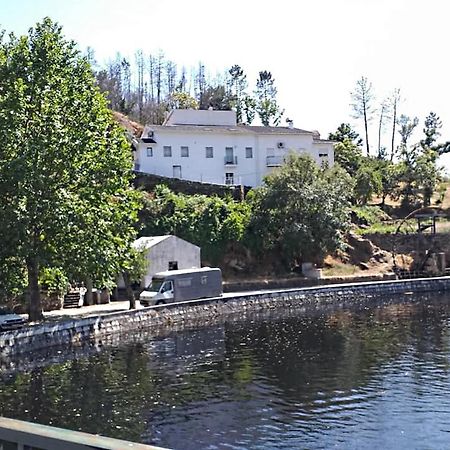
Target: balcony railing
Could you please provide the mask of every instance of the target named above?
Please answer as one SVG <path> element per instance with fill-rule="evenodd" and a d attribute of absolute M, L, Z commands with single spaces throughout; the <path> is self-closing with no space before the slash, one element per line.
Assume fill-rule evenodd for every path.
<path fill-rule="evenodd" d="M 238 160 L 237 156 L 225 156 L 224 159 L 224 164 L 228 166 L 232 165 L 236 165 L 238 164 Z"/>
<path fill-rule="evenodd" d="M 283 164 L 284 160 L 283 156 L 267 156 L 266 159 L 266 165 L 267 167 L 280 166 Z"/>

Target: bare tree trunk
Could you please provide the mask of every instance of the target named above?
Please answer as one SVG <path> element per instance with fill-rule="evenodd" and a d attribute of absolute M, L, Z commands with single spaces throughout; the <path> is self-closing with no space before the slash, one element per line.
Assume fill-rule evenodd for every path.
<path fill-rule="evenodd" d="M 151 102 L 154 102 L 155 97 L 154 96 L 154 84 L 155 66 L 155 62 L 154 58 L 151 54 L 149 57 L 149 93 Z"/>
<path fill-rule="evenodd" d="M 168 61 L 166 66 L 167 72 L 167 96 L 171 96 L 175 90 L 176 76 L 176 66 L 172 61 Z"/>
<path fill-rule="evenodd" d="M 128 272 L 124 272 L 123 275 L 124 282 L 126 289 L 127 297 L 128 301 L 129 299 L 130 305 L 129 309 L 136 309 L 136 302 L 135 298 L 134 293 L 131 286 L 130 279 Z"/>
<path fill-rule="evenodd" d="M 137 72 L 138 78 L 137 93 L 138 99 L 137 97 L 138 107 L 139 121 L 142 122 L 143 114 L 144 90 L 144 59 L 142 50 L 138 50 L 135 55 L 136 59 Z"/>
<path fill-rule="evenodd" d="M 364 124 L 365 128 L 366 146 L 367 155 L 368 157 L 370 153 L 369 149 L 370 149 L 369 145 L 368 136 L 368 126 L 367 115 L 365 105 L 364 107 Z"/>
<path fill-rule="evenodd" d="M 392 126 L 391 150 L 390 159 L 391 163 L 393 161 L 395 154 L 395 136 L 397 121 L 397 114 L 398 106 L 401 100 L 400 91 L 397 87 L 394 91 L 391 98 L 392 118 L 393 121 Z"/>
<path fill-rule="evenodd" d="M 379 128 L 378 131 L 378 158 L 382 159 L 381 158 L 381 135 L 383 123 L 383 109 L 380 114 Z"/>
<path fill-rule="evenodd" d="M 395 151 L 394 145 L 395 141 L 396 121 L 397 107 L 397 103 L 395 102 L 393 106 L 393 126 L 392 131 L 391 148 L 390 161 L 392 162 L 394 157 Z"/>
<path fill-rule="evenodd" d="M 26 263 L 28 276 L 29 305 L 29 317 L 30 321 L 38 321 L 43 319 L 43 313 L 41 301 L 40 291 L 38 279 L 39 271 L 37 260 L 34 258 L 29 258 Z"/>
<path fill-rule="evenodd" d="M 156 69 L 156 96 L 157 104 L 160 105 L 161 104 L 162 88 L 162 76 L 164 56 L 162 52 L 158 53 L 158 57 Z"/>

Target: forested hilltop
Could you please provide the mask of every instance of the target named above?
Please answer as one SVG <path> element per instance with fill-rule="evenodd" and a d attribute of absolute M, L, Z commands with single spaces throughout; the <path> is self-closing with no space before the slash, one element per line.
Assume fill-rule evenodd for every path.
<path fill-rule="evenodd" d="M 94 70 L 98 86 L 106 95 L 113 110 L 120 112 L 141 123 L 161 124 L 164 120 L 166 113 L 175 108 L 182 108 L 227 110 L 235 109 L 238 123 L 250 124 L 258 117 L 263 125 L 278 125 L 284 112 L 279 106 L 277 100 L 277 90 L 274 77 L 270 71 L 261 70 L 254 83 L 250 82 L 242 67 L 235 65 L 212 77 L 203 63 L 199 62 L 196 68 L 181 67 L 167 58 L 161 50 L 157 55 L 145 55 L 141 49 L 136 52 L 134 61 L 118 54 L 115 59 L 107 63 L 105 67 L 101 67 L 96 63 L 93 51 L 88 50 L 87 54 Z"/>

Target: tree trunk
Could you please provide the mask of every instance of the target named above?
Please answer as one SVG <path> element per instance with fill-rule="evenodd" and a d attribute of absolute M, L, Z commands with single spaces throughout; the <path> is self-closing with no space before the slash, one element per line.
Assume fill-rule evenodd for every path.
<path fill-rule="evenodd" d="M 380 206 L 383 211 L 384 211 L 385 207 L 385 203 L 387 195 L 388 194 L 384 193 L 382 195 L 382 199 L 381 204 Z"/>
<path fill-rule="evenodd" d="M 393 115 L 393 122 L 392 133 L 391 146 L 391 150 L 390 161 L 393 162 L 395 152 L 394 145 L 395 141 L 396 121 L 396 104 L 394 104 Z"/>
<path fill-rule="evenodd" d="M 135 298 L 134 293 L 131 286 L 130 279 L 128 272 L 124 272 L 123 275 L 124 282 L 126 289 L 127 297 L 128 301 L 129 299 L 130 305 L 129 309 L 136 309 L 136 302 Z"/>
<path fill-rule="evenodd" d="M 366 146 L 367 156 L 371 155 L 370 154 L 370 150 L 368 138 L 368 122 L 367 117 L 366 108 L 364 105 L 364 124 L 365 128 Z"/>
<path fill-rule="evenodd" d="M 38 321 L 43 319 L 43 312 L 41 302 L 40 290 L 38 281 L 39 269 L 37 261 L 34 257 L 27 260 L 28 285 L 29 299 L 29 321 Z"/>
<path fill-rule="evenodd" d="M 381 134 L 383 122 L 383 111 L 381 111 L 380 116 L 379 126 L 378 133 L 378 158 L 381 159 Z"/>

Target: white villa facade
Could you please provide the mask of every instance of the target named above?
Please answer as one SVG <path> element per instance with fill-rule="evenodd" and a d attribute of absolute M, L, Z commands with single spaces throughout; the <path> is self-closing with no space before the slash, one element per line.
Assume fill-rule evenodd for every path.
<path fill-rule="evenodd" d="M 309 155 L 319 164 L 327 163 L 331 166 L 334 161 L 334 147 L 332 141 L 320 139 L 319 133 L 294 128 L 292 122 L 286 127 L 272 127 L 237 125 L 235 111 L 199 110 L 173 110 L 162 125 L 146 125 L 135 154 L 135 169 L 140 172 L 207 183 L 243 185 L 252 187 L 260 185 L 264 176 L 283 163 L 284 158 L 290 151 Z"/>

